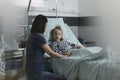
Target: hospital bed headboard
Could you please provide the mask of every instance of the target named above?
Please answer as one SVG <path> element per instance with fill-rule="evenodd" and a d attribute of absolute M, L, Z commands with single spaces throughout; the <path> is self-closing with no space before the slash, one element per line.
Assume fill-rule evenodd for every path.
<path fill-rule="evenodd" d="M 50 31 L 54 28 L 55 28 L 56 25 L 60 25 L 62 29 L 63 33 L 63 39 L 73 43 L 81 45 L 81 44 L 75 36 L 68 25 L 64 23 L 63 18 L 48 18 L 48 26 L 44 34 L 44 36 L 49 43 L 50 33 Z"/>

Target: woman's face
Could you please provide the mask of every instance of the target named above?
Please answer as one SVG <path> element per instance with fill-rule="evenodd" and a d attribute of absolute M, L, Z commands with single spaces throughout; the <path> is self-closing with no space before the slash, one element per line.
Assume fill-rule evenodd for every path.
<path fill-rule="evenodd" d="M 53 33 L 53 40 L 59 42 L 61 40 L 62 36 L 62 34 L 61 30 L 57 29 L 55 29 Z"/>
<path fill-rule="evenodd" d="M 48 25 L 48 22 L 46 22 L 45 27 L 45 31 Z"/>

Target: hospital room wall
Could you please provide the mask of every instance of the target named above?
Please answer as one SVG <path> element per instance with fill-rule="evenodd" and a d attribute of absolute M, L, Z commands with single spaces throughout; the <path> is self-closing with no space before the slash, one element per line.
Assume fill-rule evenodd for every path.
<path fill-rule="evenodd" d="M 90 19 L 93 17 L 79 17 L 78 23 L 80 24 L 77 25 L 71 24 L 70 25 L 68 21 L 68 24 L 69 26 L 77 38 L 79 36 L 84 39 L 85 42 L 94 42 L 95 44 L 96 45 L 103 46 L 101 43 L 101 39 L 100 35 L 101 37 L 100 26 L 96 24 L 98 22 L 93 20 L 94 19 Z M 77 21 L 76 18 L 75 20 Z M 90 20 L 92 21 L 89 21 Z"/>
<path fill-rule="evenodd" d="M 85 42 L 94 42 L 96 46 L 97 45 L 97 46 L 104 46 L 104 45 L 101 39 L 102 37 L 98 26 L 82 26 L 78 28 L 78 35 L 81 36 L 84 39 Z M 94 45 L 94 44 L 93 44 Z"/>
<path fill-rule="evenodd" d="M 97 44 L 107 46 L 111 46 L 115 48 L 119 51 L 120 51 L 120 35 L 119 37 L 120 31 L 119 32 L 120 28 L 120 10 L 119 12 L 120 4 L 119 6 L 120 1 L 118 0 L 117 1 L 113 0 L 79 0 L 79 6 L 80 12 L 80 16 L 92 16 L 90 15 L 96 16 L 100 16 L 101 20 L 99 24 L 101 25 L 98 25 L 94 27 L 94 26 L 92 27 L 88 26 L 84 27 L 80 26 L 79 29 L 79 35 L 81 35 L 88 41 L 95 41 Z"/>
<path fill-rule="evenodd" d="M 2 25 L 1 20 L 1 16 L 0 17 L 0 36 L 2 33 Z M 1 11 L 0 14 L 1 15 Z"/>
<path fill-rule="evenodd" d="M 99 4 L 97 0 L 79 0 L 79 4 L 78 2 L 79 6 L 80 15 L 78 16 L 83 17 L 95 17 L 95 20 L 87 20 L 89 21 L 87 22 L 91 23 L 95 25 L 86 25 L 82 26 L 84 25 L 79 25 L 78 31 L 78 35 L 82 37 L 86 42 L 95 42 L 96 45 L 100 45 L 103 46 L 103 45 L 100 39 L 100 37 L 101 39 L 99 30 L 100 26 L 99 27 L 98 22 L 99 20 L 97 19 L 100 19 L 98 17 L 100 16 L 98 7 L 100 6 L 98 6 Z M 97 22 L 96 20 L 97 20 L 98 20 Z"/>
<path fill-rule="evenodd" d="M 1 9 L 1 0 L 0 1 L 0 36 L 2 33 L 2 26 L 1 23 L 2 25 L 1 20 L 1 12 L 2 14 Z"/>
<path fill-rule="evenodd" d="M 78 5 L 80 13 L 79 17 L 80 16 L 99 16 L 99 11 L 101 10 L 97 9 L 100 7 L 98 6 L 99 4 L 97 0 L 78 0 Z"/>

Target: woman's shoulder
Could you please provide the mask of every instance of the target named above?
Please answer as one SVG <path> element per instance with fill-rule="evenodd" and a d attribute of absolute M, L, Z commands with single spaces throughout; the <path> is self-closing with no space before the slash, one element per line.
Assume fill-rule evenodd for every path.
<path fill-rule="evenodd" d="M 36 33 L 32 33 L 30 34 L 34 40 L 41 41 L 46 41 L 45 37 L 41 34 Z"/>

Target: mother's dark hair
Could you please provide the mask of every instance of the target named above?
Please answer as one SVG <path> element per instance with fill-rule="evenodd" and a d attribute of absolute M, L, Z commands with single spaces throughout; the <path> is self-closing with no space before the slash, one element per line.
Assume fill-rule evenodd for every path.
<path fill-rule="evenodd" d="M 44 33 L 45 31 L 45 26 L 47 22 L 48 22 L 47 17 L 46 17 L 43 15 L 40 15 L 36 16 L 36 17 L 32 25 L 31 32 L 32 33 Z"/>

